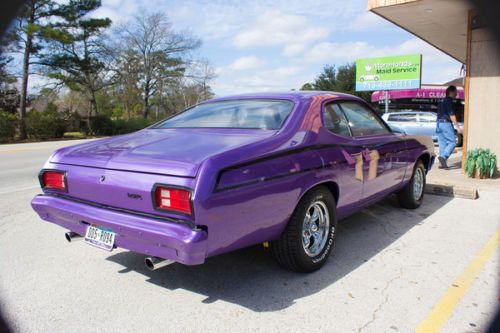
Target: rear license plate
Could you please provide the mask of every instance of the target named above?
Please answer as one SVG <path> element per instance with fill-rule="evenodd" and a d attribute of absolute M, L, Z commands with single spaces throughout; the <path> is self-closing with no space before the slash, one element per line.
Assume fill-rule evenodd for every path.
<path fill-rule="evenodd" d="M 112 230 L 97 226 L 93 225 L 89 225 L 87 229 L 85 237 L 85 241 L 89 244 L 108 251 L 112 250 L 114 246 L 115 234 Z"/>

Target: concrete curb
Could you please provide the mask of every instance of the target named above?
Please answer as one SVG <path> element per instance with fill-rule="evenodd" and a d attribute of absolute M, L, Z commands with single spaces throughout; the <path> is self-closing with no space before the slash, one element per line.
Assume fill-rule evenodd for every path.
<path fill-rule="evenodd" d="M 459 186 L 447 184 L 439 184 L 428 183 L 426 186 L 426 193 L 436 195 L 446 196 L 458 198 L 470 199 L 474 200 L 478 198 L 478 193 L 477 189 L 470 187 Z"/>

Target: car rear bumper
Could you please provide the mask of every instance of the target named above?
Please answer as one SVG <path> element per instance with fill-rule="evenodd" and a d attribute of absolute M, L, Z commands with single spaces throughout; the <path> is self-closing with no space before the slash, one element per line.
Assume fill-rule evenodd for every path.
<path fill-rule="evenodd" d="M 43 220 L 53 223 L 84 236 L 89 223 L 109 228 L 116 233 L 115 246 L 148 255 L 173 260 L 182 264 L 191 265 L 201 264 L 205 261 L 207 245 L 207 232 L 203 230 L 197 230 L 181 223 L 170 222 L 153 218 L 106 209 L 50 195 L 38 195 L 30 202 L 33 208 Z"/>

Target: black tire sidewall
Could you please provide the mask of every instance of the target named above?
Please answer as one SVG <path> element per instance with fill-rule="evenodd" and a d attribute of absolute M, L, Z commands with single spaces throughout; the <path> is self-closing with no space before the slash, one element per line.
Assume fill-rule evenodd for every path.
<path fill-rule="evenodd" d="M 298 259 L 301 266 L 308 270 L 314 270 L 320 268 L 328 258 L 333 248 L 335 236 L 337 232 L 337 226 L 335 206 L 336 206 L 335 200 L 331 192 L 324 188 L 318 188 L 305 196 L 301 201 L 297 210 L 294 214 L 298 225 L 297 245 L 298 245 Z M 327 242 L 321 252 L 316 257 L 310 257 L 304 250 L 302 236 L 302 230 L 304 219 L 308 209 L 314 201 L 322 201 L 328 209 L 330 224 L 328 234 L 329 234 Z"/>
<path fill-rule="evenodd" d="M 426 173 L 425 168 L 423 164 L 420 160 L 418 160 L 415 166 L 412 176 L 411 180 L 410 193 L 416 206 L 420 206 L 423 201 L 425 192 L 426 184 Z M 423 178 L 423 186 L 422 193 L 419 199 L 418 200 L 413 197 L 414 177 L 416 172 L 419 168 L 421 169 Z"/>

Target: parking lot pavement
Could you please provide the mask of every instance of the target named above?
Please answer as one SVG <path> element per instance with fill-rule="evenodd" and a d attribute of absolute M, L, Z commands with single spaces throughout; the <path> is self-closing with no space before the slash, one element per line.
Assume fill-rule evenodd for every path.
<path fill-rule="evenodd" d="M 399 208 L 393 196 L 340 222 L 333 256 L 322 269 L 312 274 L 297 274 L 280 269 L 264 249 L 258 246 L 211 258 L 203 265 L 190 267 L 174 264 L 153 272 L 144 269 L 142 255 L 120 250 L 111 253 L 88 246 L 83 242 L 66 243 L 62 228 L 41 221 L 30 208 L 29 201 L 38 191 L 37 172 L 51 151 L 72 141 L 0 146 L 0 294 L 3 311 L 13 328 L 20 332 L 115 332 L 216 331 L 244 332 L 248 331 L 411 332 L 431 318 L 442 323 L 443 332 L 484 331 L 498 304 L 499 254 L 497 239 L 487 258 L 480 255 L 500 226 L 500 188 L 486 188 L 477 200 L 473 200 L 427 195 L 421 208 L 412 211 Z M 452 301 L 440 306 L 449 294 L 451 289 Z M 470 281 L 470 287 L 459 278 L 465 275 Z"/>

